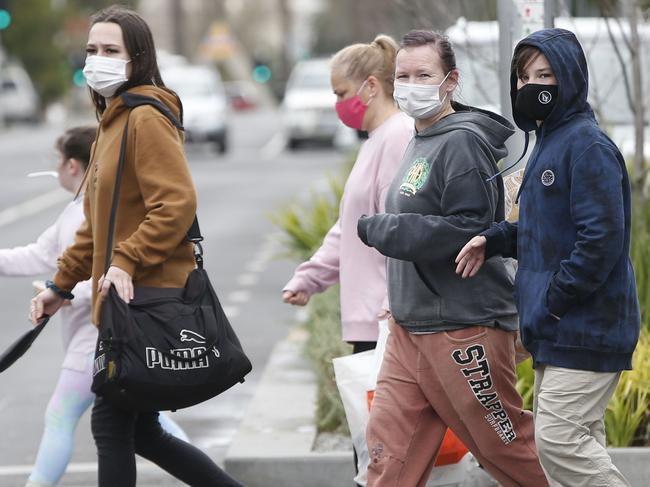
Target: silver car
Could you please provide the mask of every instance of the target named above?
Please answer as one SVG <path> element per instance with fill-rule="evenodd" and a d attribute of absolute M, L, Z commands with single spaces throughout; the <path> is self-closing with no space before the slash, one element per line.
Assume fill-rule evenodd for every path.
<path fill-rule="evenodd" d="M 166 85 L 180 96 L 183 107 L 183 124 L 185 128 L 186 140 L 190 142 L 211 142 L 215 144 L 219 153 L 225 153 L 228 148 L 228 129 L 227 125 L 228 111 L 228 104 L 223 84 L 217 70 L 208 66 L 198 65 L 175 65 L 163 69 L 161 75 Z"/>
<path fill-rule="evenodd" d="M 39 99 L 29 76 L 22 66 L 12 63 L 8 63 L 0 68 L 0 114 L 4 119 L 5 122 L 37 122 L 39 119 Z"/>
<path fill-rule="evenodd" d="M 282 104 L 282 119 L 289 149 L 297 148 L 302 142 L 317 140 L 332 142 L 342 126 L 335 111 L 336 98 L 330 84 L 330 71 L 328 59 L 314 59 L 298 62 L 294 67 L 290 75 Z"/>

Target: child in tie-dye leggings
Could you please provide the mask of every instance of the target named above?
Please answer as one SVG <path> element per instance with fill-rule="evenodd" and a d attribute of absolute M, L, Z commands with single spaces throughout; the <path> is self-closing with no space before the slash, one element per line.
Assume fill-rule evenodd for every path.
<path fill-rule="evenodd" d="M 89 354 L 84 370 L 78 370 L 62 368 L 57 385 L 47 407 L 45 417 L 45 427 L 34 467 L 26 487 L 54 486 L 62 476 L 71 457 L 73 449 L 74 433 L 79 420 L 82 415 L 94 401 L 94 395 L 90 390 L 92 379 L 92 369 L 93 355 Z M 159 414 L 159 421 L 164 430 L 176 437 L 185 441 L 189 441 L 183 430 L 170 418 L 163 414 Z"/>
<path fill-rule="evenodd" d="M 59 379 L 48 405 L 45 416 L 45 426 L 34 468 L 27 482 L 27 487 L 55 486 L 63 475 L 72 454 L 74 434 L 78 421 L 94 400 L 90 387 L 92 379 L 92 362 L 98 330 L 91 323 L 91 284 L 87 281 L 75 287 L 75 299 L 61 309 L 61 324 L 65 354 Z M 76 231 L 84 219 L 82 198 L 77 198 L 66 207 L 53 225 L 40 235 L 37 241 L 26 246 L 0 250 L 0 276 L 32 276 L 50 273 L 55 270 L 58 256 L 73 242 Z M 71 192 L 76 192 L 80 185 L 89 160 L 91 146 L 97 132 L 91 127 L 77 127 L 67 131 L 57 140 L 56 147 L 59 157 L 56 170 L 61 187 Z M 187 442 L 187 437 L 180 427 L 166 416 L 160 415 L 159 420 L 163 428 L 172 435 Z"/>

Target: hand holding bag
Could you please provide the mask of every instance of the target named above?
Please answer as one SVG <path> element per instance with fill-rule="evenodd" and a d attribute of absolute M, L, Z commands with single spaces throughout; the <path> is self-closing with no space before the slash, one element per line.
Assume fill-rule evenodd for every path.
<path fill-rule="evenodd" d="M 202 239 L 196 216 L 187 238 L 194 243 L 196 267 L 189 275 L 184 289 L 143 288 L 143 298 L 136 297 L 131 303 L 124 303 L 113 286 L 101 304 L 99 336 L 95 354 L 92 391 L 123 409 L 146 411 L 173 410 L 188 407 L 214 397 L 239 382 L 253 369 L 221 306 L 203 265 Z M 110 267 L 114 229 L 127 141 L 128 119 L 122 138 L 114 193 L 110 215 L 105 272 Z M 153 105 L 169 118 L 177 128 L 183 129 L 166 107 L 153 98 L 125 93 L 121 99 L 131 108 L 144 104 Z"/>

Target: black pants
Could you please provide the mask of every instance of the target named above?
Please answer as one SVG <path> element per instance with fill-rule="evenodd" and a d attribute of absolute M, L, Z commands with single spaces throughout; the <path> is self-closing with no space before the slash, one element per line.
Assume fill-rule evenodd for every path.
<path fill-rule="evenodd" d="M 375 349 L 378 342 L 372 341 L 358 341 L 356 342 L 349 342 L 353 347 L 353 354 L 355 354 Z"/>
<path fill-rule="evenodd" d="M 193 487 L 242 487 L 242 485 L 230 477 L 222 470 L 205 454 L 195 447 L 167 433 L 159 424 L 157 412 L 137 412 L 120 410 L 101 398 L 97 396 L 92 412 L 91 426 L 98 452 L 98 487 L 136 487 L 136 474 L 135 453 L 151 461 L 181 481 Z"/>

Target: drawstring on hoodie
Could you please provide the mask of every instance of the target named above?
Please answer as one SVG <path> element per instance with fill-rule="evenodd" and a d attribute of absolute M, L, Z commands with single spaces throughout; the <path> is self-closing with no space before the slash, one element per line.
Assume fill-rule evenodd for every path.
<path fill-rule="evenodd" d="M 528 132 L 524 132 L 525 138 L 525 145 L 523 151 L 521 155 L 517 160 L 517 161 L 490 177 L 485 180 L 485 182 L 490 182 L 492 181 L 502 174 L 515 166 L 523 159 L 526 154 L 528 150 L 529 142 L 530 137 Z"/>

